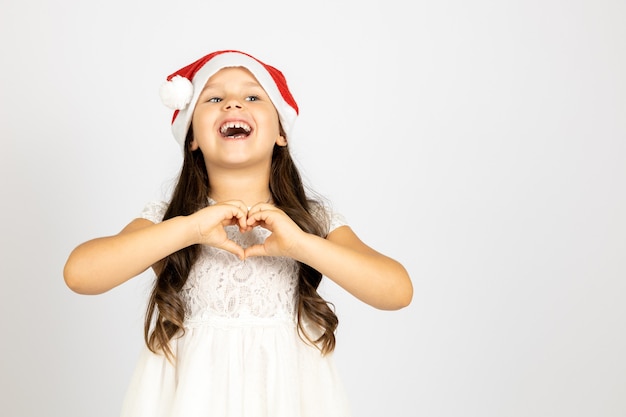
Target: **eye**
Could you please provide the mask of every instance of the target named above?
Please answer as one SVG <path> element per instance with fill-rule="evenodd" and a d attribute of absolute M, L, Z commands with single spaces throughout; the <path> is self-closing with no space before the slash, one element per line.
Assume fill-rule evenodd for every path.
<path fill-rule="evenodd" d="M 218 103 L 222 101 L 222 98 L 218 97 L 212 97 L 208 99 L 207 102 L 216 103 Z"/>
<path fill-rule="evenodd" d="M 246 100 L 249 101 L 256 101 L 260 100 L 259 96 L 253 95 L 246 97 Z"/>

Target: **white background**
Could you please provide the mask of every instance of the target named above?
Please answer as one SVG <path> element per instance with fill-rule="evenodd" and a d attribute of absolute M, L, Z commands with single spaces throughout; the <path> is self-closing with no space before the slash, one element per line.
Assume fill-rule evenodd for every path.
<path fill-rule="evenodd" d="M 404 263 L 412 277 L 416 292 L 411 306 L 395 313 L 375 310 L 327 283 L 322 293 L 335 303 L 340 320 L 336 358 L 358 417 L 626 416 L 626 4 L 622 1 L 398 1 L 267 1 L 1 0 L 0 25 L 0 189 L 3 197 L 0 207 L 0 414 L 9 417 L 111 417 L 117 414 L 142 342 L 143 308 L 152 277 L 146 274 L 101 296 L 79 296 L 65 287 L 61 272 L 69 251 L 89 238 L 117 233 L 149 200 L 166 195 L 182 161 L 169 129 L 171 114 L 158 100 L 158 87 L 168 74 L 213 50 L 227 48 L 243 49 L 283 70 L 302 111 L 291 146 L 307 182 L 334 202 L 365 242 Z"/>

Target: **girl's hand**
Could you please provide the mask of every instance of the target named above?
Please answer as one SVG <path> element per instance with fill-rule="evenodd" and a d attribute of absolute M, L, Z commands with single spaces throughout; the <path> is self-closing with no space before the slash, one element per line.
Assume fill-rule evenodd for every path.
<path fill-rule="evenodd" d="M 194 222 L 194 226 L 197 232 L 197 236 L 194 243 L 207 245 L 222 249 L 232 253 L 239 257 L 240 259 L 244 259 L 245 255 L 243 248 L 233 241 L 229 239 L 225 227 L 232 225 L 238 225 L 242 234 L 252 228 L 247 223 L 248 210 L 244 202 L 236 200 L 232 200 L 215 204 L 204 208 L 196 212 L 189 216 L 190 220 Z"/>
<path fill-rule="evenodd" d="M 267 203 L 259 203 L 251 207 L 247 215 L 247 226 L 251 228 L 258 226 L 268 229 L 271 233 L 262 244 L 253 245 L 245 249 L 245 257 L 258 256 L 288 256 L 294 258 L 294 248 L 299 240 L 306 234 L 288 215 L 278 208 L 271 204 Z"/>

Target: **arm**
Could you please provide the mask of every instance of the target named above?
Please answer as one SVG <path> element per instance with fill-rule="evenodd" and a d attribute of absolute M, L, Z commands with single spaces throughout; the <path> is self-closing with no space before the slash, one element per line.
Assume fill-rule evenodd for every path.
<path fill-rule="evenodd" d="M 136 219 L 131 222 L 117 235 L 97 238 L 81 244 L 72 251 L 64 267 L 64 278 L 68 287 L 79 294 L 97 294 L 104 293 L 138 275 L 168 255 L 191 244 L 190 233 L 186 232 L 185 219 L 180 216 L 157 224 L 145 219 Z"/>
<path fill-rule="evenodd" d="M 362 301 L 376 308 L 386 310 L 395 310 L 408 306 L 412 300 L 413 290 L 410 278 L 405 268 L 398 262 L 376 251 L 365 244 L 360 240 L 350 227 L 342 226 L 331 232 L 326 239 L 308 234 L 300 240 L 294 248 L 294 255 L 296 259 L 314 268 Z"/>
<path fill-rule="evenodd" d="M 248 225 L 260 225 L 269 229 L 272 233 L 263 244 L 247 248 L 245 252 L 246 256 L 289 256 L 314 268 L 360 300 L 378 309 L 394 310 L 406 307 L 412 301 L 413 287 L 407 271 L 400 263 L 376 251 L 361 241 L 349 226 L 342 226 L 332 231 L 326 239 L 303 231 L 282 211 L 268 204 L 262 204 L 253 207 L 248 215 Z"/>
<path fill-rule="evenodd" d="M 69 288 L 80 294 L 98 294 L 103 293 L 133 278 L 152 266 L 159 273 L 159 261 L 173 253 L 194 244 L 206 244 L 229 251 L 243 259 L 243 250 L 234 242 L 228 239 L 224 226 L 237 224 L 243 232 L 247 229 L 245 222 L 247 209 L 243 203 L 238 201 L 232 201 L 205 208 L 191 215 L 175 217 L 155 224 L 148 220 L 139 218 L 132 221 L 117 235 L 97 238 L 83 243 L 72 251 L 64 267 L 64 279 Z"/>

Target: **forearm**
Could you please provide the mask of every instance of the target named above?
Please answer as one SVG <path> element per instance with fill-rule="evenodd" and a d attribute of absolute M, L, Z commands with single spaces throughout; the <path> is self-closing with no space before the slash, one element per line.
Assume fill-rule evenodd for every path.
<path fill-rule="evenodd" d="M 358 249 L 312 235 L 308 236 L 301 240 L 296 249 L 296 259 L 314 268 L 362 301 L 376 308 L 386 310 L 394 310 L 402 308 L 408 305 L 412 299 L 413 289 L 408 273 L 400 263 L 367 247 Z"/>
<path fill-rule="evenodd" d="M 94 239 L 80 245 L 70 254 L 64 269 L 64 276 L 66 284 L 75 292 L 83 294 L 99 294 L 107 291 L 138 275 L 162 259 L 174 252 L 192 244 L 193 231 L 188 224 L 185 217 L 178 217 L 156 224 L 147 223 L 128 231 L 124 230 L 118 235 Z"/>

